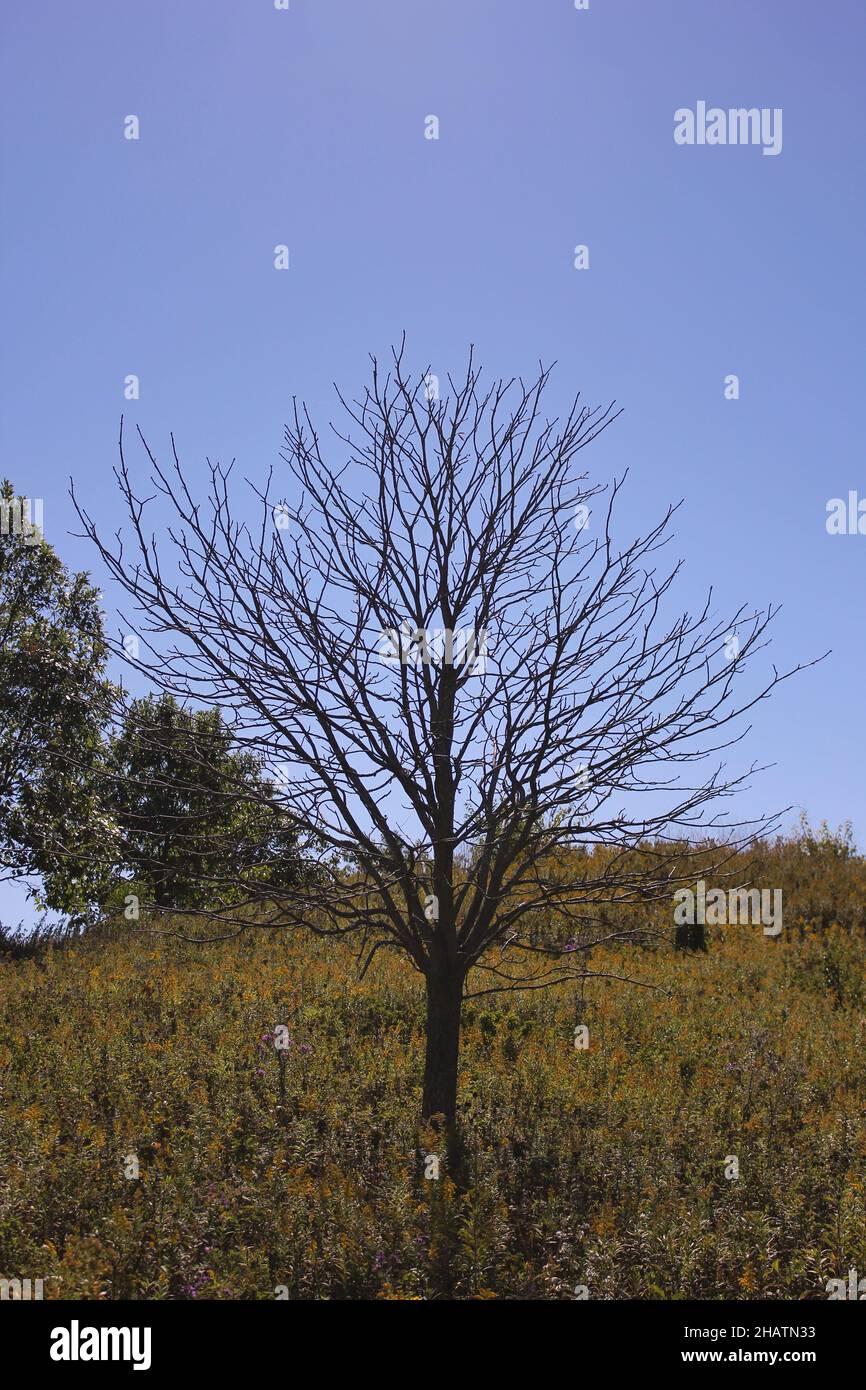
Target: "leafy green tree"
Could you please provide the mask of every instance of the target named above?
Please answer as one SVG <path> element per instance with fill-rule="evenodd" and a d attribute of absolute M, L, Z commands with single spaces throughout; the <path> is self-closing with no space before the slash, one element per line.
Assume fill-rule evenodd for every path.
<path fill-rule="evenodd" d="M 299 868 L 295 831 L 286 813 L 274 801 L 274 784 L 264 776 L 261 760 L 252 752 L 238 750 L 218 709 L 194 710 L 181 706 L 172 696 L 136 699 L 128 707 L 121 730 L 107 751 L 104 801 L 116 827 L 115 865 L 127 888 L 131 877 L 157 909 L 187 910 L 254 897 L 272 885 L 283 887 L 298 880 Z"/>
<path fill-rule="evenodd" d="M 40 906 L 80 917 L 101 890 L 109 826 L 99 803 L 97 770 L 114 690 L 104 676 L 107 651 L 98 594 L 85 573 L 71 574 L 29 518 L 10 481 L 0 484 L 0 863 L 5 879 L 42 880 L 32 891 Z"/>

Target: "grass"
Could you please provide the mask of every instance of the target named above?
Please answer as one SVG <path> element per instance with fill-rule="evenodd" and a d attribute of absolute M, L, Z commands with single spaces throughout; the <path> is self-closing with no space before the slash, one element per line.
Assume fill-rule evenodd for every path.
<path fill-rule="evenodd" d="M 0 963 L 0 1276 L 44 1278 L 47 1299 L 469 1298 L 826 1298 L 826 1280 L 866 1266 L 866 1071 L 863 937 L 859 930 L 821 922 L 772 941 L 751 928 L 712 929 L 708 955 L 676 953 L 665 947 L 594 952 L 592 969 L 633 975 L 657 990 L 592 979 L 581 988 L 471 1001 L 465 1008 L 460 1099 L 469 1181 L 456 1185 L 442 1160 L 439 1180 L 424 1180 L 417 1163 L 423 1001 L 417 975 L 386 959 L 361 983 L 347 946 L 252 931 L 231 944 L 194 946 L 155 937 L 95 935 Z M 273 1045 L 276 1025 L 287 1024 L 291 1044 L 281 1054 Z M 576 1023 L 589 1027 L 589 1048 L 575 1048 Z"/>

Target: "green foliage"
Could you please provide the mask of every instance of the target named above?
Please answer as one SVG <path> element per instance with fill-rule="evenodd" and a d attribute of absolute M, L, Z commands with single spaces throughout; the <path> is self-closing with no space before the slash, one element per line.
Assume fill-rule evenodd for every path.
<path fill-rule="evenodd" d="M 109 719 L 119 692 L 104 677 L 108 652 L 98 594 L 84 574 L 71 575 L 38 531 L 6 525 L 0 535 L 0 862 L 7 876 L 42 883 L 32 893 L 41 907 L 65 914 L 73 924 L 94 920 L 101 909 L 118 905 L 129 891 L 177 909 L 234 904 L 254 885 L 286 886 L 299 878 L 296 836 L 255 756 L 237 749 L 218 710 L 188 711 L 167 696 L 132 701 L 117 737 L 108 738 Z M 8 481 L 0 493 L 9 520 L 16 498 Z"/>
<path fill-rule="evenodd" d="M 103 674 L 107 655 L 98 596 L 85 574 L 70 574 L 38 531 L 14 530 L 7 525 L 0 537 L 0 861 L 8 877 L 45 876 L 38 898 L 42 905 L 74 915 L 81 914 L 96 892 L 101 862 L 93 851 L 107 831 L 97 793 L 96 774 L 103 732 L 113 693 Z M 7 518 L 16 496 L 8 480 L 0 488 Z"/>
<path fill-rule="evenodd" d="M 231 904 L 241 900 L 251 885 L 287 886 L 299 879 L 296 833 L 274 797 L 275 790 L 254 754 L 237 749 L 219 710 L 192 710 L 181 707 L 170 695 L 134 700 L 127 709 L 123 726 L 107 751 L 102 797 L 116 828 L 113 850 L 115 871 L 124 881 L 114 893 L 129 891 L 130 877 L 157 906 L 179 910 Z"/>

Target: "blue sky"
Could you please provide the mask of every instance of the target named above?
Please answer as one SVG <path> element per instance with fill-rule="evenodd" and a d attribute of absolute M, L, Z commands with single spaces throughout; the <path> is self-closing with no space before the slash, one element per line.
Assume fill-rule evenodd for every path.
<path fill-rule="evenodd" d="M 568 0 L 368 0 L 294 0 L 281 12 L 268 0 L 149 0 L 148 4 L 11 2 L 4 5 L 0 89 L 0 286 L 5 312 L 0 433 L 4 471 L 26 495 L 45 498 L 45 533 L 67 563 L 99 572 L 77 529 L 67 490 L 70 475 L 98 523 L 112 531 L 123 519 L 112 476 L 121 410 L 162 454 L 172 429 L 192 479 L 202 477 L 206 454 L 258 478 L 277 458 L 293 394 L 325 422 L 333 413 L 332 380 L 351 393 L 365 382 L 370 352 L 382 355 L 405 328 L 411 360 L 442 375 L 463 365 L 471 341 L 488 373 L 512 375 L 556 359 L 553 406 L 580 389 L 589 404 L 617 398 L 625 413 L 581 458 L 600 481 L 631 468 L 619 517 L 624 541 L 682 496 L 673 550 L 686 561 L 679 606 L 695 606 L 712 581 L 719 611 L 781 602 L 772 654 L 780 668 L 834 649 L 825 664 L 784 687 L 756 716 L 745 754 L 775 764 L 741 800 L 743 815 L 794 803 L 817 821 L 852 819 L 861 846 L 866 840 L 860 725 L 863 703 L 866 536 L 829 536 L 824 526 L 828 499 L 866 490 L 862 422 L 864 11 L 854 0 L 808 3 L 593 0 L 584 12 Z M 754 146 L 677 146 L 673 112 L 697 105 L 783 109 L 783 150 L 771 158 Z M 274 245 L 290 246 L 290 270 L 274 270 Z M 123 401 L 124 378 L 139 375 L 140 400 Z M 574 269 L 575 245 L 589 246 L 589 270 Z M 139 117 L 140 139 L 124 139 L 124 117 Z M 740 377 L 740 399 L 724 398 L 729 373 Z M 424 139 L 427 116 L 439 118 L 439 140 Z M 13 916 L 19 900 L 5 895 L 0 913 Z"/>

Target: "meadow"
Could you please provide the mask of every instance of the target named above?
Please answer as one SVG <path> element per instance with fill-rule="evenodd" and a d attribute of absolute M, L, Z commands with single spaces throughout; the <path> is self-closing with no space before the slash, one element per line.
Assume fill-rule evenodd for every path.
<path fill-rule="evenodd" d="M 67 943 L 7 951 L 0 964 L 0 1276 L 43 1278 L 46 1298 L 105 1299 L 544 1299 L 825 1299 L 828 1279 L 866 1268 L 866 1051 L 864 1044 L 866 863 L 839 839 L 800 836 L 765 849 L 765 879 L 785 888 L 785 931 L 771 941 L 757 928 L 708 929 L 708 952 L 673 951 L 669 909 L 657 909 L 658 938 L 593 951 L 590 969 L 607 976 L 560 989 L 469 1000 L 464 1012 L 460 1096 L 465 1171 L 428 1180 L 419 1169 L 418 1111 L 423 1049 L 423 996 L 419 979 L 400 960 L 381 958 L 361 983 L 351 945 L 252 929 L 228 944 L 189 944 L 113 926 Z M 289 1028 L 285 1051 L 273 1046 L 278 1025 Z M 588 1028 L 588 1048 L 574 1046 L 579 1023 Z"/>

